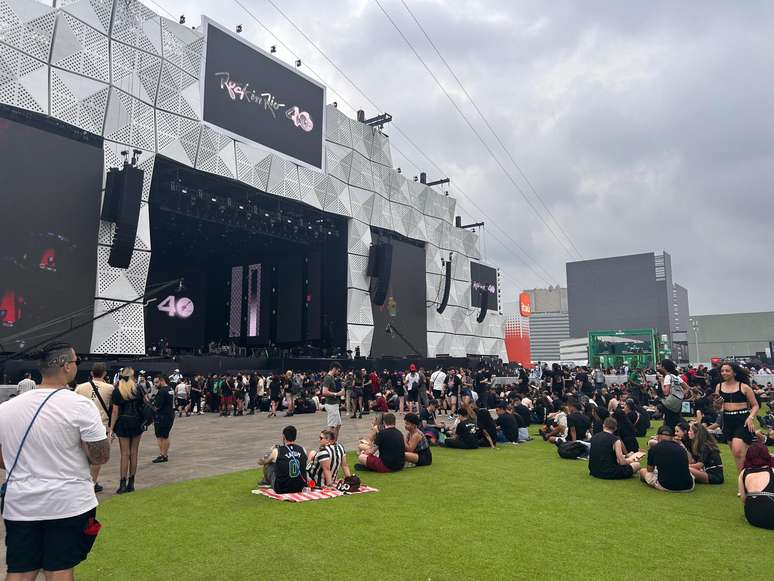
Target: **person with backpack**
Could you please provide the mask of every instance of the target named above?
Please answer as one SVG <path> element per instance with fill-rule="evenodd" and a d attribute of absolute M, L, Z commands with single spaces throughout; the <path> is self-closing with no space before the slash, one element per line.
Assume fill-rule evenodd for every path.
<path fill-rule="evenodd" d="M 674 362 L 669 359 L 664 359 L 658 367 L 658 380 L 660 384 L 663 397 L 660 401 L 664 409 L 664 425 L 674 428 L 682 419 L 681 411 L 687 385 L 683 382 L 677 374 L 677 368 Z"/>
<path fill-rule="evenodd" d="M 111 439 L 118 437 L 121 457 L 120 464 L 120 484 L 116 494 L 121 494 L 134 491 L 140 441 L 145 429 L 142 408 L 145 404 L 143 396 L 135 383 L 134 370 L 128 366 L 120 371 L 118 385 L 114 390 L 111 398 L 112 410 L 109 432 Z"/>
<path fill-rule="evenodd" d="M 90 399 L 100 414 L 103 425 L 107 431 L 110 420 L 110 409 L 109 407 L 114 387 L 113 385 L 104 381 L 107 371 L 106 366 L 101 362 L 96 362 L 92 367 L 90 380 L 77 386 L 75 390 L 75 393 Z M 101 466 L 100 464 L 89 465 L 95 493 L 103 492 L 103 488 L 98 481 Z"/>

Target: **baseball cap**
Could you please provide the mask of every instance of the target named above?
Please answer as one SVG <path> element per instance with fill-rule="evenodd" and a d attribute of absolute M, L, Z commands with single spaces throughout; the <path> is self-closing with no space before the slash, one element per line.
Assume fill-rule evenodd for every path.
<path fill-rule="evenodd" d="M 415 372 L 417 370 L 416 365 L 412 363 L 409 367 L 410 372 Z"/>

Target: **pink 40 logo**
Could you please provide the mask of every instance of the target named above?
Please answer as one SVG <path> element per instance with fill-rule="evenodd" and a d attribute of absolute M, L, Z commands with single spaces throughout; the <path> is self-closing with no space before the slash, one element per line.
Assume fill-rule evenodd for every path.
<path fill-rule="evenodd" d="M 190 298 L 186 297 L 177 298 L 173 295 L 170 295 L 158 304 L 158 310 L 162 312 L 166 312 L 169 317 L 187 319 L 194 313 L 194 303 Z"/>

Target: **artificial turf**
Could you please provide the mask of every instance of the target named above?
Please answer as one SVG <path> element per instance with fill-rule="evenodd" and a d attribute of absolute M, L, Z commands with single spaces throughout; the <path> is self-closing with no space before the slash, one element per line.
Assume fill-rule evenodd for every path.
<path fill-rule="evenodd" d="M 601 481 L 590 477 L 586 460 L 560 460 L 554 447 L 538 439 L 522 445 L 470 451 L 435 449 L 431 467 L 407 469 L 397 474 L 362 474 L 364 481 L 381 492 L 299 504 L 283 503 L 250 494 L 259 475 L 256 470 L 174 484 L 107 499 L 98 510 L 104 528 L 89 559 L 76 570 L 78 579 L 186 580 L 255 579 L 373 580 L 562 579 L 774 579 L 774 532 L 748 526 L 735 488 L 736 472 L 727 446 L 721 445 L 727 482 L 721 486 L 700 485 L 690 494 L 665 493 L 650 489 L 634 478 L 627 481 Z"/>

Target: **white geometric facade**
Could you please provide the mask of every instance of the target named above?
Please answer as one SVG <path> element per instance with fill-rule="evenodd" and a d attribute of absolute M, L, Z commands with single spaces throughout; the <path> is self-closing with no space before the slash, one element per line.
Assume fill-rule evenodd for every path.
<path fill-rule="evenodd" d="M 147 203 L 156 154 L 200 170 L 237 180 L 274 195 L 290 198 L 348 219 L 347 348 L 370 354 L 373 324 L 366 269 L 371 224 L 426 243 L 428 355 L 497 355 L 505 359 L 502 314 L 490 312 L 481 326 L 475 321 L 478 311 L 470 306 L 469 261 L 480 259 L 478 235 L 453 227 L 456 200 L 405 178 L 393 168 L 389 140 L 384 133 L 351 119 L 330 105 L 326 110 L 326 173 L 299 166 L 255 145 L 241 142 L 201 122 L 199 76 L 206 43 L 202 33 L 159 16 L 137 0 L 60 0 L 56 9 L 33 0 L 0 0 L 0 102 L 51 116 L 104 138 L 105 169 L 120 165 L 120 150 L 141 149 L 140 164 L 146 175 L 134 254 L 129 269 L 112 269 L 106 261 L 113 225 L 100 223 L 95 314 L 136 299 L 144 290 L 152 251 Z M 97 353 L 144 354 L 143 306 L 134 304 L 95 323 L 90 351 Z M 448 306 L 442 316 L 436 313 L 442 282 L 441 260 L 454 251 L 453 283 Z"/>

